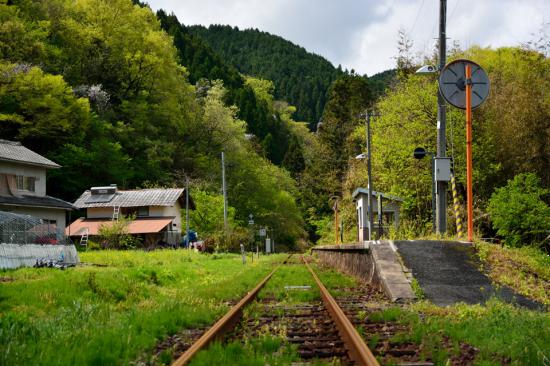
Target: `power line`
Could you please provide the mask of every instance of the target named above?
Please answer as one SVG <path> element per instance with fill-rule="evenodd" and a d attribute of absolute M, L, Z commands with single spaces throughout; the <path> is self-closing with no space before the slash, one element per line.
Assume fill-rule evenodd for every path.
<path fill-rule="evenodd" d="M 420 13 L 423 8 L 425 0 L 422 0 L 422 2 L 420 8 L 419 8 L 417 13 L 413 24 L 409 31 L 409 34 L 412 34 L 419 18 Z"/>
<path fill-rule="evenodd" d="M 448 19 L 451 21 L 449 22 L 447 22 L 448 27 L 450 22 L 451 23 L 453 19 L 453 16 L 457 8 L 460 1 L 461 0 L 457 0 L 454 6 Z"/>

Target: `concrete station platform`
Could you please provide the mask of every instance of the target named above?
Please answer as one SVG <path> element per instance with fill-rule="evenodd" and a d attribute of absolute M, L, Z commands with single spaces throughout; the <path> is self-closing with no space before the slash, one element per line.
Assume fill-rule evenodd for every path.
<path fill-rule="evenodd" d="M 495 286 L 480 268 L 480 263 L 475 254 L 473 246 L 467 242 L 447 241 L 373 241 L 360 244 L 349 244 L 334 246 L 321 246 L 313 248 L 313 253 L 319 256 L 321 261 L 346 273 L 357 276 L 377 285 L 395 302 L 406 302 L 416 300 L 410 282 L 414 277 L 419 284 L 425 297 L 436 305 L 444 306 L 462 302 L 470 304 L 483 303 L 494 296 L 510 303 L 533 309 L 544 309 L 542 305 L 521 295 L 517 294 L 510 288 L 503 286 Z"/>

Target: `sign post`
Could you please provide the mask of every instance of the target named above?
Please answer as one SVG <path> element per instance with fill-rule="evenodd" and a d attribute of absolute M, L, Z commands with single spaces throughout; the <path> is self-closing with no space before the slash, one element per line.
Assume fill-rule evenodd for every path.
<path fill-rule="evenodd" d="M 485 101 L 489 93 L 489 80 L 487 75 L 483 69 L 477 64 L 469 60 L 460 59 L 451 62 L 445 66 L 441 73 L 439 81 L 439 88 L 442 95 L 449 104 L 461 109 L 465 109 L 466 115 L 466 171 L 467 175 L 466 179 L 467 191 L 467 215 L 468 241 L 473 241 L 473 194 L 472 171 L 473 167 L 472 156 L 472 109 L 477 107 Z"/>

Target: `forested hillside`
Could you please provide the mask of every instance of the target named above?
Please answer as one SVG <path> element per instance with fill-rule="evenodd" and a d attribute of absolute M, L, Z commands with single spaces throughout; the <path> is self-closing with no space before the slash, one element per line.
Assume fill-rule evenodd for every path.
<path fill-rule="evenodd" d="M 175 15 L 169 15 L 163 10 L 158 10 L 157 16 L 161 23 L 162 28 L 173 37 L 178 56 L 179 62 L 187 67 L 190 82 L 197 85 L 197 91 L 201 92 L 208 89 L 210 83 L 215 80 L 221 80 L 227 90 L 224 99 L 227 106 L 237 106 L 236 115 L 246 122 L 247 133 L 254 135 L 254 141 L 258 144 L 260 153 L 276 165 L 281 165 L 288 151 L 291 132 L 287 121 L 283 120 L 280 111 L 276 109 L 270 101 L 271 97 L 262 97 L 259 89 L 267 89 L 263 92 L 270 94 L 274 93 L 273 87 L 269 81 L 254 80 L 243 76 L 232 66 L 226 62 L 199 37 L 191 34 L 186 26 L 180 23 Z"/>
<path fill-rule="evenodd" d="M 303 48 L 292 43 L 280 37 L 254 29 L 240 30 L 236 27 L 221 25 L 211 25 L 210 27 L 194 26 L 189 28 L 190 32 L 201 37 L 219 54 L 244 74 L 271 80 L 275 83 L 275 99 L 284 100 L 297 108 L 294 118 L 298 121 L 305 121 L 309 123 L 311 129 L 314 130 L 317 123 L 322 116 L 328 90 L 332 82 L 344 73 L 340 68 L 335 68 L 332 64 L 322 57 L 308 52 Z"/>
<path fill-rule="evenodd" d="M 257 224 L 269 226 L 278 242 L 293 245 L 306 239 L 333 238 L 332 206 L 338 198 L 348 241 L 356 240 L 355 215 L 351 194 L 356 187 L 367 186 L 366 164 L 353 158 L 365 150 L 364 111 L 376 109 L 381 116 L 373 120 L 373 184 L 375 189 L 403 197 L 403 232 L 395 235 L 425 234 L 431 230 L 430 179 L 429 162 L 413 160 L 411 153 L 418 145 L 435 151 L 437 77 L 414 76 L 415 61 L 398 58 L 398 69 L 386 71 L 371 78 L 335 69 L 328 61 L 282 39 L 256 30 L 240 31 L 229 26 L 185 27 L 175 16 L 161 10 L 155 15 L 149 7 L 135 0 L 46 0 L 42 1 L 14 0 L 0 5 L 0 138 L 17 141 L 64 166 L 48 173 L 48 193 L 72 201 L 91 186 L 115 183 L 124 188 L 183 185 L 188 177 L 198 209 L 191 216 L 191 226 L 217 243 L 234 248 L 251 234 L 247 231 L 248 214 L 253 214 Z M 487 70 L 492 84 L 489 100 L 474 113 L 474 167 L 476 227 L 482 234 L 514 236 L 513 242 L 532 241 L 540 244 L 549 229 L 548 188 L 550 183 L 549 60 L 543 48 L 454 49 L 448 59 L 466 57 L 478 62 Z M 460 197 L 464 201 L 464 119 L 461 111 L 448 108 L 447 149 L 453 159 Z M 225 236 L 221 193 L 221 151 L 226 152 L 230 236 Z M 514 223 L 504 213 L 516 218 L 515 212 L 536 212 Z M 453 220 L 449 211 L 451 233 Z M 517 207 L 506 204 L 520 202 Z"/>
<path fill-rule="evenodd" d="M 473 112 L 473 164 L 474 222 L 476 231 L 485 236 L 501 236 L 507 243 L 544 245 L 549 251 L 550 210 L 549 206 L 550 168 L 550 96 L 546 91 L 550 86 L 550 59 L 543 54 L 546 49 L 522 47 L 496 49 L 473 47 L 467 50 L 454 49 L 448 59 L 466 58 L 477 62 L 486 70 L 491 81 L 491 94 L 485 103 Z M 404 198 L 402 213 L 404 219 L 403 235 L 425 235 L 431 232 L 431 176 L 429 159 L 419 160 L 412 158 L 412 152 L 417 147 L 423 147 L 428 151 L 436 151 L 437 89 L 437 75 L 419 76 L 413 73 L 418 64 L 411 62 L 412 68 L 400 70 L 392 86 L 374 106 L 380 115 L 372 122 L 373 150 L 373 185 L 375 189 Z M 348 169 L 342 181 L 343 215 L 351 240 L 355 237 L 355 209 L 350 193 L 359 186 L 367 187 L 367 170 L 364 162 L 353 159 L 354 154 L 364 151 L 365 127 L 357 124 L 344 146 L 350 149 Z M 447 153 L 452 157 L 454 173 L 456 177 L 460 202 L 464 205 L 466 173 L 465 150 L 465 119 L 463 111 L 449 106 L 447 110 Z M 455 220 L 451 207 L 448 213 L 449 232 L 455 231 Z M 427 60 L 433 65 L 437 60 Z"/>
<path fill-rule="evenodd" d="M 284 160 L 284 153 L 278 158 L 273 156 L 274 137 L 256 140 L 247 136 L 247 124 L 239 118 L 237 108 L 227 104 L 227 90 L 220 81 L 210 80 L 190 82 L 182 51 L 174 46 L 174 38 L 164 32 L 159 21 L 149 8 L 133 4 L 131 0 L 21 1 L 0 4 L 0 138 L 20 141 L 26 146 L 62 165 L 61 169 L 48 172 L 48 193 L 72 201 L 91 186 L 116 183 L 122 188 L 183 185 L 186 177 L 190 177 L 198 206 L 207 209 L 220 198 L 221 174 L 220 153 L 226 151 L 228 195 L 231 228 L 238 229 L 252 212 L 258 224 L 271 226 L 278 242 L 292 244 L 303 237 L 302 220 L 295 198 L 297 194 L 295 182 L 285 170 L 272 164 L 266 158 Z M 288 106 L 270 105 L 270 82 L 258 80 L 243 80 L 234 72 L 235 85 L 248 85 L 254 100 L 261 102 L 266 115 L 277 107 L 277 122 L 288 116 Z M 206 216 L 191 225 L 204 235 L 216 235 L 224 225 L 220 217 Z M 207 232 L 201 224 L 213 218 L 217 224 Z M 231 68 L 222 70 L 230 75 Z"/>

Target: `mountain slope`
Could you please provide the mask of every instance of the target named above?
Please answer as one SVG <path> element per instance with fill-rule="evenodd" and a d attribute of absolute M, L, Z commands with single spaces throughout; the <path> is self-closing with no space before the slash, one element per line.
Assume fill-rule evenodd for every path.
<path fill-rule="evenodd" d="M 218 53 L 226 60 L 238 69 L 241 73 L 274 81 L 276 99 L 284 100 L 298 108 L 293 118 L 302 121 L 307 121 L 313 130 L 322 115 L 326 99 L 327 90 L 333 81 L 343 74 L 340 68 L 336 68 L 328 61 L 322 57 L 308 52 L 303 48 L 292 43 L 280 37 L 254 29 L 240 30 L 236 27 L 217 25 L 211 25 L 210 27 L 196 26 L 189 27 L 189 32 L 199 36 L 203 39 Z"/>

